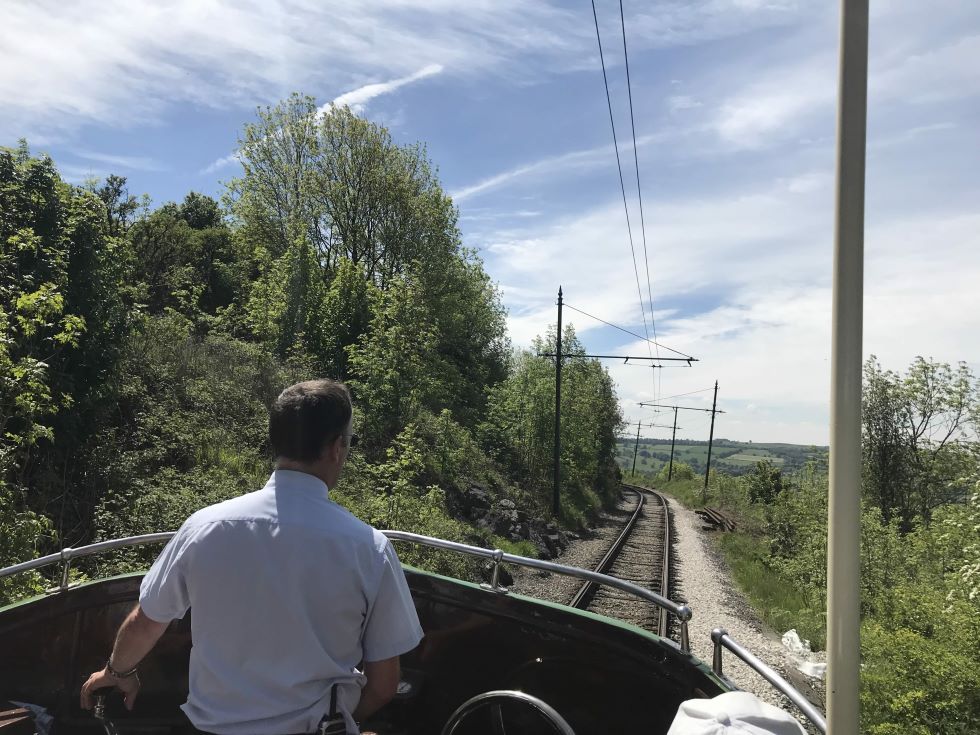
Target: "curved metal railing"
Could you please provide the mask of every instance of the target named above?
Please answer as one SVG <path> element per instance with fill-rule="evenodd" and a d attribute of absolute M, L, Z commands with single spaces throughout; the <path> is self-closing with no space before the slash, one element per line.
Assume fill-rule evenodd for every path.
<path fill-rule="evenodd" d="M 796 689 L 774 670 L 749 651 L 734 640 L 724 628 L 715 628 L 711 634 L 714 647 L 712 668 L 717 675 L 723 676 L 722 657 L 722 649 L 726 648 L 763 677 L 776 689 L 785 695 L 814 725 L 822 733 L 826 733 L 826 722 L 823 714 Z"/>
<path fill-rule="evenodd" d="M 68 547 L 57 553 L 6 567 L 0 570 L 0 579 L 16 574 L 41 568 L 60 562 L 63 566 L 60 577 L 60 585 L 51 591 L 60 591 L 69 588 L 69 576 L 70 564 L 73 559 L 92 555 L 114 549 L 167 541 L 173 536 L 175 532 L 161 532 L 104 541 L 82 547 L 74 548 Z"/>
<path fill-rule="evenodd" d="M 690 652 L 688 622 L 692 616 L 692 611 L 687 605 L 674 602 L 646 588 L 603 574 L 578 568 L 506 553 L 499 549 L 491 550 L 436 538 L 406 532 L 386 530 L 382 532 L 391 540 L 419 543 L 428 546 L 457 552 L 493 561 L 492 580 L 488 588 L 501 593 L 506 593 L 506 589 L 498 584 L 499 564 L 504 562 L 524 567 L 557 573 L 616 588 L 633 595 L 662 609 L 666 609 L 680 620 L 681 636 L 680 647 L 685 652 Z"/>
<path fill-rule="evenodd" d="M 403 531 L 385 530 L 384 534 L 393 541 L 414 543 L 490 560 L 493 564 L 491 584 L 487 587 L 496 593 L 506 593 L 507 589 L 499 584 L 499 566 L 502 562 L 579 578 L 588 581 L 617 588 L 670 612 L 681 620 L 681 649 L 686 652 L 690 651 L 687 623 L 693 615 L 688 606 L 674 602 L 652 591 L 631 583 L 606 575 L 578 568 L 506 553 L 499 549 L 493 550 Z M 69 568 L 72 560 L 117 548 L 166 541 L 173 537 L 173 531 L 105 541 L 78 548 L 67 548 L 57 553 L 0 569 L 0 578 L 58 563 L 62 564 L 59 586 L 51 591 L 60 591 L 69 587 Z"/>
<path fill-rule="evenodd" d="M 508 563 L 529 568 L 561 574 L 617 588 L 668 611 L 679 618 L 681 631 L 681 650 L 690 653 L 688 622 L 692 617 L 691 609 L 686 605 L 674 602 L 648 589 L 607 575 L 557 563 L 510 554 L 498 549 L 493 550 L 402 531 L 386 530 L 384 534 L 393 541 L 414 543 L 490 560 L 493 564 L 491 583 L 486 587 L 499 594 L 507 594 L 507 589 L 499 584 L 499 568 L 501 563 Z M 77 548 L 67 548 L 57 553 L 13 565 L 0 569 L 0 579 L 55 564 L 62 564 L 59 585 L 49 592 L 57 593 L 69 588 L 69 568 L 72 560 L 115 549 L 168 541 L 175 532 L 162 532 L 105 541 Z M 826 732 L 826 724 L 822 714 L 778 673 L 736 642 L 721 628 L 713 630 L 712 637 L 715 645 L 713 667 L 717 675 L 722 675 L 722 647 L 728 649 L 763 677 L 775 688 L 787 696 L 821 732 Z"/>

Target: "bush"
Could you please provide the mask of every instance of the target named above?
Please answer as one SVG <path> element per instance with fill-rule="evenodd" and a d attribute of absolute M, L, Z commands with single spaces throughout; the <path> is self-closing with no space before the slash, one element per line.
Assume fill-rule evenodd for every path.
<path fill-rule="evenodd" d="M 0 568 L 37 558 L 39 544 L 53 540 L 55 536 L 53 526 L 50 520 L 25 508 L 23 494 L 15 491 L 0 479 Z M 46 585 L 44 577 L 36 570 L 0 580 L 0 606 L 24 597 L 42 593 Z"/>
<path fill-rule="evenodd" d="M 675 461 L 673 464 L 673 469 L 671 473 L 671 480 L 676 481 L 693 480 L 696 476 L 695 472 L 689 464 L 683 462 Z M 669 464 L 663 466 L 658 472 L 656 476 L 656 481 L 660 484 L 666 483 L 670 467 Z"/>
<path fill-rule="evenodd" d="M 371 465 L 361 462 L 355 454 L 333 495 L 334 499 L 364 521 L 379 529 L 395 529 L 462 542 L 468 541 L 468 527 L 449 516 L 444 492 L 439 486 L 418 484 L 425 474 L 429 447 L 414 424 L 409 424 L 394 440 L 388 449 L 386 462 Z M 399 556 L 403 562 L 441 573 L 466 577 L 472 574 L 475 564 L 465 557 L 424 547 L 405 546 L 399 549 Z"/>
<path fill-rule="evenodd" d="M 874 735 L 964 735 L 980 731 L 980 674 L 976 650 L 924 635 L 908 629 L 890 629 L 870 620 L 862 626 L 862 731 Z"/>

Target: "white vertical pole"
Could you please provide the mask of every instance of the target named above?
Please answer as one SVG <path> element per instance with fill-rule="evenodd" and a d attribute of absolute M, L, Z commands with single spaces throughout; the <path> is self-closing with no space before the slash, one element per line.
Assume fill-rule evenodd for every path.
<path fill-rule="evenodd" d="M 868 36 L 868 0 L 842 0 L 840 55 L 834 279 L 833 296 L 832 383 L 828 552 L 827 640 L 828 646 L 827 729 L 828 735 L 859 735 L 860 654 L 860 522 L 862 346 L 863 308 L 864 193 L 867 103 Z"/>

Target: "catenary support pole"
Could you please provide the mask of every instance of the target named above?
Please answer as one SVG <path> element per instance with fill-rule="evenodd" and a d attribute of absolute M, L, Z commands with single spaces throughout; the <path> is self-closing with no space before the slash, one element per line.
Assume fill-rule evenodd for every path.
<path fill-rule="evenodd" d="M 641 423 L 642 422 L 638 421 L 637 426 L 637 432 L 634 453 L 632 469 L 632 474 L 635 475 L 635 471 L 638 449 L 639 440 L 640 436 Z"/>
<path fill-rule="evenodd" d="M 668 482 L 671 480 L 676 436 L 677 424 L 678 407 L 674 407 L 674 417 L 670 456 L 668 476 Z"/>
<path fill-rule="evenodd" d="M 709 441 L 707 457 L 706 468 L 702 498 L 703 503 L 707 503 L 707 493 L 710 470 L 710 465 L 712 449 L 714 424 L 716 412 L 718 388 L 718 381 L 716 380 L 714 388 L 714 396 L 711 414 L 711 422 L 709 436 Z"/>
<path fill-rule="evenodd" d="M 560 507 L 560 422 L 561 396 L 562 345 L 562 290 L 559 286 L 557 305 L 558 309 L 556 343 L 556 370 L 554 446 L 554 478 L 553 513 L 556 519 L 559 517 Z"/>
<path fill-rule="evenodd" d="M 832 362 L 828 517 L 828 545 L 827 650 L 828 655 L 827 720 L 829 735 L 857 735 L 859 731 L 860 651 L 860 528 L 861 434 L 864 226 L 869 0 L 842 0 L 837 135 L 837 165 L 833 292 Z"/>

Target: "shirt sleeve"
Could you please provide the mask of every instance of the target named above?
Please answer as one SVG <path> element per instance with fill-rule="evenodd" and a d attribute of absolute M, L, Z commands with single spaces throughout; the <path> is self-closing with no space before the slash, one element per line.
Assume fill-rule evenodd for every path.
<path fill-rule="evenodd" d="M 377 593 L 368 610 L 363 639 L 363 659 L 370 662 L 383 660 L 406 653 L 416 647 L 424 635 L 418 617 L 405 577 L 396 553 L 390 542 L 386 540 L 380 584 Z"/>
<path fill-rule="evenodd" d="M 186 522 L 171 539 L 155 561 L 141 583 L 139 604 L 144 614 L 152 620 L 162 623 L 183 617 L 189 608 L 190 603 L 184 569 L 184 554 L 187 543 Z"/>

